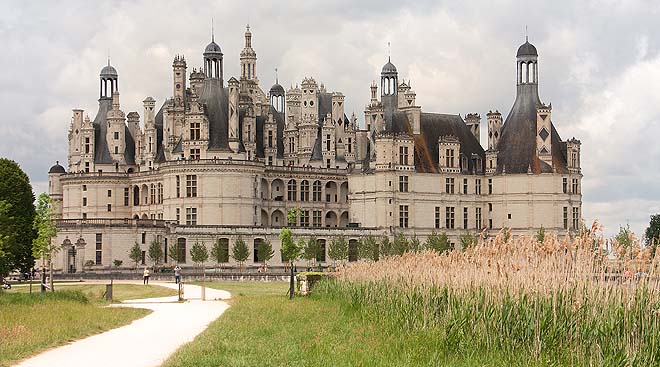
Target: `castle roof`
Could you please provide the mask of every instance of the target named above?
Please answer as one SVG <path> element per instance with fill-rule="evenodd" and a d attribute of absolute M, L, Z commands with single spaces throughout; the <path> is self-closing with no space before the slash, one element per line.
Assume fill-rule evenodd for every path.
<path fill-rule="evenodd" d="M 66 171 L 64 167 L 59 164 L 59 162 L 55 162 L 57 163 L 51 167 L 48 173 L 51 174 L 61 174 L 66 173 Z"/>
<path fill-rule="evenodd" d="M 525 43 L 520 46 L 517 52 L 517 57 L 526 56 L 538 56 L 538 53 L 536 47 L 527 41 Z"/>
<path fill-rule="evenodd" d="M 219 79 L 205 79 L 199 98 L 199 102 L 205 106 L 204 112 L 209 122 L 209 149 L 222 150 L 229 150 L 228 139 L 228 96 L 227 91 L 223 87 Z"/>

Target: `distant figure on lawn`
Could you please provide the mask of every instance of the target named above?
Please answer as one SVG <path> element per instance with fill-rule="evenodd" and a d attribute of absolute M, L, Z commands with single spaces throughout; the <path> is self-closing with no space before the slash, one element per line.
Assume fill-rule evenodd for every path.
<path fill-rule="evenodd" d="M 178 264 L 177 264 L 174 269 L 175 280 L 175 284 L 179 284 L 180 283 L 181 273 L 181 269 Z"/>
<path fill-rule="evenodd" d="M 144 268 L 143 277 L 143 284 L 148 285 L 149 283 L 150 272 L 148 268 L 146 267 Z"/>

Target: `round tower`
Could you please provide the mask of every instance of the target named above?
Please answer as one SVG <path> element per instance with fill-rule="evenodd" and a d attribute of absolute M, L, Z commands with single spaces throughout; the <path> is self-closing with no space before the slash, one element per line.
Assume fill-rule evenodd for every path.
<path fill-rule="evenodd" d="M 49 185 L 49 195 L 51 199 L 52 203 L 52 212 L 56 218 L 61 218 L 62 214 L 63 191 L 60 179 L 66 172 L 65 168 L 59 164 L 59 161 L 56 161 L 56 164 L 51 167 L 48 173 Z"/>
<path fill-rule="evenodd" d="M 517 52 L 517 85 L 530 84 L 538 84 L 538 53 L 536 47 L 530 43 L 526 36 L 526 42 L 520 46 Z"/>
<path fill-rule="evenodd" d="M 207 79 L 219 79 L 222 84 L 223 78 L 223 54 L 219 45 L 214 42 L 214 37 L 212 34 L 212 42 L 207 45 L 203 54 L 204 60 L 204 72 Z"/>
<path fill-rule="evenodd" d="M 108 58 L 108 64 L 101 69 L 100 76 L 100 99 L 111 99 L 113 93 L 118 91 L 118 75 L 117 71 L 114 67 L 110 65 L 110 61 Z"/>

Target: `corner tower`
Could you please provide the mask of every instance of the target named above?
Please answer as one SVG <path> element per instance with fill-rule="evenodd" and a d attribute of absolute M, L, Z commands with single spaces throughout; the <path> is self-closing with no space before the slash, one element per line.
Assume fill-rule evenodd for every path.
<path fill-rule="evenodd" d="M 250 31 L 249 23 L 246 28 L 245 37 L 245 43 L 244 48 L 241 52 L 240 56 L 241 70 L 241 79 L 250 80 L 254 80 L 257 84 L 258 82 L 256 71 L 256 64 L 257 58 L 256 53 L 252 47 L 251 42 L 252 35 Z"/>

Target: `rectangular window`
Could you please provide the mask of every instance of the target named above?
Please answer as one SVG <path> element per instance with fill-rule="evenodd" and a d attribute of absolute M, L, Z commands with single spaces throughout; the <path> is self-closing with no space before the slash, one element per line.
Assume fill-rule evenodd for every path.
<path fill-rule="evenodd" d="M 464 207 L 463 210 L 463 229 L 468 229 L 469 222 L 468 219 L 468 207 Z"/>
<path fill-rule="evenodd" d="M 475 222 L 476 229 L 481 230 L 482 228 L 482 208 L 478 208 L 475 208 L 475 216 L 476 224 Z"/>
<path fill-rule="evenodd" d="M 83 206 L 87 206 L 87 199 L 88 198 L 84 197 L 82 199 L 82 204 Z"/>
<path fill-rule="evenodd" d="M 321 227 L 322 223 L 321 222 L 321 211 L 319 210 L 314 210 L 313 213 L 312 221 L 312 225 L 315 227 Z"/>
<path fill-rule="evenodd" d="M 90 171 L 90 166 L 89 162 L 85 162 L 85 173 L 89 173 Z"/>
<path fill-rule="evenodd" d="M 199 149 L 190 149 L 190 159 L 193 160 L 197 160 L 201 159 L 201 150 Z"/>
<path fill-rule="evenodd" d="M 85 139 L 85 154 L 89 154 L 90 152 L 90 140 L 87 136 Z"/>
<path fill-rule="evenodd" d="M 312 188 L 312 193 L 313 201 L 317 201 L 320 202 L 321 200 L 321 182 L 317 180 L 318 181 L 314 181 Z"/>
<path fill-rule="evenodd" d="M 399 176 L 399 191 L 402 192 L 408 192 L 408 176 Z"/>
<path fill-rule="evenodd" d="M 287 200 L 290 201 L 296 201 L 297 199 L 297 184 L 296 180 L 289 180 L 287 184 Z"/>
<path fill-rule="evenodd" d="M 107 204 L 107 211 L 110 212 L 112 211 L 112 204 Z"/>
<path fill-rule="evenodd" d="M 455 227 L 455 208 L 453 207 L 446 207 L 446 228 L 449 229 L 454 229 Z"/>
<path fill-rule="evenodd" d="M 331 147 L 331 136 L 332 135 L 328 134 L 326 136 L 326 151 L 330 151 Z"/>
<path fill-rule="evenodd" d="M 572 226 L 574 230 L 578 230 L 579 228 L 580 223 L 579 212 L 579 208 L 575 207 L 576 208 L 572 208 L 573 219 L 572 221 L 573 226 Z"/>
<path fill-rule="evenodd" d="M 179 224 L 180 224 L 180 208 L 176 208 L 176 223 Z"/>
<path fill-rule="evenodd" d="M 477 195 L 481 195 L 481 179 L 476 179 L 475 182 L 475 194 Z"/>
<path fill-rule="evenodd" d="M 352 153 L 352 138 L 348 138 L 348 143 L 347 145 L 348 153 Z"/>
<path fill-rule="evenodd" d="M 87 191 L 87 185 L 82 185 L 82 191 Z"/>
<path fill-rule="evenodd" d="M 114 132 L 114 140 L 119 140 L 119 132 Z"/>
<path fill-rule="evenodd" d="M 101 265 L 102 263 L 102 234 L 97 232 L 96 237 L 96 245 L 95 250 L 96 248 L 95 264 L 97 265 Z"/>
<path fill-rule="evenodd" d="M 176 197 L 179 198 L 180 196 L 180 188 L 181 184 L 180 180 L 180 176 L 177 175 L 176 178 Z"/>
<path fill-rule="evenodd" d="M 197 197 L 197 176 L 195 175 L 186 175 L 186 196 L 189 197 Z"/>
<path fill-rule="evenodd" d="M 408 205 L 400 205 L 399 208 L 399 227 L 404 228 L 408 228 L 409 222 L 409 218 Z"/>
<path fill-rule="evenodd" d="M 493 194 L 493 181 L 492 179 L 488 179 L 488 194 Z"/>
<path fill-rule="evenodd" d="M 399 149 L 399 164 L 402 165 L 408 165 L 408 147 L 402 146 L 400 146 Z"/>
<path fill-rule="evenodd" d="M 454 194 L 454 178 L 446 178 L 446 193 L 450 194 Z"/>
<path fill-rule="evenodd" d="M 117 146 L 114 147 L 114 152 L 115 154 L 119 154 L 119 147 Z"/>
<path fill-rule="evenodd" d="M 201 136 L 201 124 L 198 122 L 191 122 L 190 127 L 190 139 L 193 140 L 200 140 Z"/>
<path fill-rule="evenodd" d="M 268 147 L 271 148 L 273 147 L 273 132 L 274 131 L 270 130 L 268 132 Z"/>
<path fill-rule="evenodd" d="M 300 220 L 300 226 L 305 227 L 309 227 L 310 221 L 310 214 L 309 210 L 303 210 L 301 211 Z"/>
<path fill-rule="evenodd" d="M 191 226 L 197 225 L 197 208 L 189 207 L 190 208 L 186 208 L 186 225 L 193 225 Z"/>
<path fill-rule="evenodd" d="M 435 228 L 438 229 L 441 227 L 441 216 L 440 207 L 435 207 Z"/>
<path fill-rule="evenodd" d="M 108 197 L 112 197 L 112 190 L 107 190 L 107 195 Z"/>
<path fill-rule="evenodd" d="M 564 229 L 568 229 L 568 209 L 567 207 L 563 207 L 563 227 Z"/>
<path fill-rule="evenodd" d="M 493 222 L 491 218 L 489 218 L 489 229 L 493 229 Z"/>
<path fill-rule="evenodd" d="M 129 188 L 124 188 L 124 206 L 129 206 Z"/>
<path fill-rule="evenodd" d="M 572 193 L 575 194 L 579 194 L 578 181 L 578 179 L 577 178 L 573 178 L 572 181 Z"/>
<path fill-rule="evenodd" d="M 568 178 L 564 177 L 563 179 L 562 177 L 562 192 L 566 194 L 568 190 Z"/>
<path fill-rule="evenodd" d="M 268 165 L 271 166 L 273 165 L 273 158 L 272 156 L 268 156 Z"/>
<path fill-rule="evenodd" d="M 464 179 L 463 182 L 463 194 L 468 194 L 468 179 Z"/>
<path fill-rule="evenodd" d="M 446 167 L 451 168 L 455 167 L 454 166 L 455 158 L 454 153 L 454 149 L 446 149 Z"/>
<path fill-rule="evenodd" d="M 146 251 L 141 251 L 141 265 L 146 265 Z"/>

